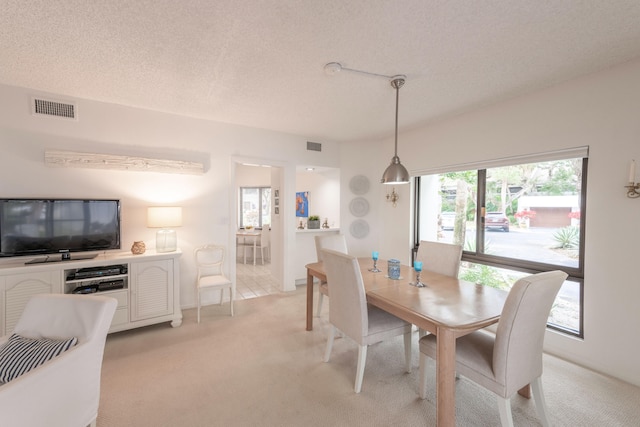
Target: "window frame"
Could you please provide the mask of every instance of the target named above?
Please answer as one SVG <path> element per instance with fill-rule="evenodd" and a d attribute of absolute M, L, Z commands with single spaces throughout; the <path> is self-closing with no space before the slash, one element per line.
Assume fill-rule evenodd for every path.
<path fill-rule="evenodd" d="M 463 249 L 462 261 L 531 274 L 552 270 L 561 269 L 568 274 L 567 281 L 576 282 L 580 285 L 578 331 L 549 323 L 548 328 L 579 338 L 584 338 L 584 267 L 586 239 L 586 213 L 588 162 L 588 154 L 583 154 L 572 158 L 582 158 L 582 164 L 580 196 L 580 208 L 581 216 L 579 224 L 580 234 L 580 246 L 578 250 L 578 267 L 571 267 L 488 254 L 484 253 L 485 236 L 484 217 L 486 202 L 486 187 L 487 169 L 506 165 L 475 166 L 468 169 L 456 167 L 449 170 L 441 169 L 420 174 L 414 178 L 414 222 L 413 226 L 414 246 L 412 250 L 412 260 L 415 259 L 420 240 L 421 176 L 433 175 L 464 170 L 477 172 L 476 215 L 475 239 L 476 243 L 475 252 Z M 548 156 L 541 160 L 515 161 L 507 165 L 514 165 L 567 159 L 567 157 L 552 158 Z"/>
<path fill-rule="evenodd" d="M 255 229 L 262 229 L 263 225 L 263 216 L 264 216 L 262 204 L 263 195 L 263 191 L 267 190 L 271 191 L 273 189 L 269 186 L 243 186 L 239 188 L 239 209 L 238 213 L 239 217 L 239 229 L 245 229 L 243 208 L 244 200 L 244 190 L 258 190 L 258 224 Z M 269 199 L 270 206 L 268 208 L 271 212 L 272 205 L 271 205 L 273 198 L 271 195 Z"/>

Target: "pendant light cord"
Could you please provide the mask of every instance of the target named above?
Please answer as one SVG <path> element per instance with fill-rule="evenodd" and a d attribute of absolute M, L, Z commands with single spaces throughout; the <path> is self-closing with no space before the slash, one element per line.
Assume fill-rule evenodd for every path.
<path fill-rule="evenodd" d="M 396 89 L 396 100 L 395 123 L 395 142 L 394 157 L 397 157 L 398 131 L 398 121 L 399 99 L 399 90 L 403 85 L 405 81 L 403 76 L 394 76 L 391 82 L 391 86 Z"/>

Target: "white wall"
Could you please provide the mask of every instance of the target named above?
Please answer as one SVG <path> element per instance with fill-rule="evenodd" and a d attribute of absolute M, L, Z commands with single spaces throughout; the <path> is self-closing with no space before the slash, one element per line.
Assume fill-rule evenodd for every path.
<path fill-rule="evenodd" d="M 640 159 L 640 61 L 635 61 L 621 66 L 449 119 L 399 135 L 398 155 L 410 171 L 589 145 L 587 209 L 583 218 L 586 222 L 586 235 L 584 311 L 584 340 L 572 338 L 553 332 L 548 332 L 544 348 L 549 352 L 640 386 L 640 372 L 637 355 L 640 351 L 640 275 L 637 270 L 640 241 L 640 199 L 628 199 L 625 194 L 629 163 L 632 158 Z M 382 202 L 382 185 L 376 185 L 372 195 L 379 203 L 378 215 L 370 219 L 375 222 L 376 235 L 360 243 L 350 238 L 349 245 L 364 255 L 373 247 L 378 247 L 384 256 L 404 254 L 403 260 L 409 259 L 410 209 L 408 186 L 402 189 L 400 205 L 394 210 Z M 380 152 L 390 159 L 392 152 L 392 140 L 370 143 L 349 144 L 342 149 L 343 192 L 348 192 L 348 179 L 353 175 L 375 169 L 372 179 L 380 176 L 386 164 L 368 165 L 358 154 L 365 152 Z M 343 223 L 348 224 L 348 214 L 343 209 Z"/>
<path fill-rule="evenodd" d="M 296 174 L 296 192 L 308 192 L 309 211 L 309 215 L 319 215 L 322 224 L 326 219 L 331 228 L 340 228 L 340 170 L 337 168 L 323 168 L 319 171 L 298 171 Z M 298 224 L 301 218 L 298 218 L 296 224 Z M 304 218 L 304 223 L 306 223 L 306 218 Z"/>
<path fill-rule="evenodd" d="M 336 143 L 323 141 L 323 152 L 307 151 L 305 137 L 207 121 L 92 101 L 69 99 L 77 102 L 78 121 L 32 116 L 29 108 L 31 95 L 61 100 L 65 97 L 19 88 L 0 85 L 0 174 L 0 197 L 72 197 L 119 198 L 122 202 L 122 250 L 129 250 L 134 240 L 143 240 L 152 248 L 155 244 L 155 230 L 146 228 L 146 206 L 166 204 L 183 206 L 183 226 L 177 229 L 179 245 L 184 253 L 181 259 L 181 306 L 192 307 L 195 303 L 194 283 L 196 274 L 192 254 L 196 246 L 210 242 L 225 244 L 229 248 L 228 269 L 235 276 L 235 263 L 229 261 L 235 259 L 235 217 L 237 202 L 235 172 L 238 161 L 276 165 L 281 170 L 276 178 L 282 194 L 280 217 L 283 241 L 275 244 L 278 253 L 273 253 L 285 264 L 276 270 L 286 291 L 296 288 L 291 261 L 295 254 L 295 171 L 297 165 L 310 164 L 335 168 L 339 162 L 339 152 Z M 110 170 L 51 168 L 44 165 L 44 149 L 52 149 L 201 161 L 205 163 L 205 173 L 201 175 L 188 175 Z"/>

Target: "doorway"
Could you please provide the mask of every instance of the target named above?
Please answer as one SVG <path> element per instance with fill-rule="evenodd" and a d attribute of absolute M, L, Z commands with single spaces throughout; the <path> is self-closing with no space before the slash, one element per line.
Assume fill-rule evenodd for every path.
<path fill-rule="evenodd" d="M 277 171 L 278 167 L 250 162 L 238 161 L 235 165 L 235 181 L 236 197 L 234 221 L 235 245 L 236 299 L 248 299 L 282 292 L 281 282 L 274 274 L 274 269 L 280 261 L 281 257 L 273 249 L 272 240 L 281 241 L 282 236 L 271 239 L 272 233 L 276 233 L 282 228 L 274 225 L 274 221 L 279 213 L 280 200 L 278 183 L 273 183 L 281 174 Z"/>

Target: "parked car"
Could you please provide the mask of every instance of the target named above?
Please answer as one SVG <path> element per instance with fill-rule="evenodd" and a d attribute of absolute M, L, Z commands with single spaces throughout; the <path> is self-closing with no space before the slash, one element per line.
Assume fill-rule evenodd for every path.
<path fill-rule="evenodd" d="M 485 229 L 501 229 L 505 232 L 509 232 L 509 227 L 510 223 L 508 217 L 504 213 L 500 212 L 487 212 L 485 216 Z"/>
<path fill-rule="evenodd" d="M 442 229 L 445 230 L 452 230 L 454 229 L 455 217 L 456 216 L 455 212 L 441 212 L 440 217 L 440 224 Z"/>

